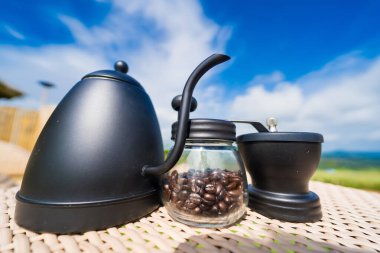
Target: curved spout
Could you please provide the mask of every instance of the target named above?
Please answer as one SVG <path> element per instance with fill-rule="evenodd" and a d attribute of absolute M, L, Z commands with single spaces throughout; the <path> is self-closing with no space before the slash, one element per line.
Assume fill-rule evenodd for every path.
<path fill-rule="evenodd" d="M 178 130 L 174 146 L 166 159 L 163 164 L 157 166 L 153 166 L 145 165 L 142 170 L 142 175 L 149 175 L 158 176 L 170 170 L 178 161 L 183 151 L 185 145 L 191 102 L 193 90 L 200 79 L 206 72 L 215 66 L 226 61 L 230 59 L 230 57 L 226 55 L 220 54 L 213 54 L 202 62 L 192 73 L 188 79 L 184 88 L 182 95 L 182 100 L 178 115 Z"/>

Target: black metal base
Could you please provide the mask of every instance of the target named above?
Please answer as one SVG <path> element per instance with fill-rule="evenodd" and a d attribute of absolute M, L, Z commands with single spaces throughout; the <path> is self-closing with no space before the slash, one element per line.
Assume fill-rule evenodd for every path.
<path fill-rule="evenodd" d="M 114 201 L 108 201 L 79 204 L 52 205 L 39 203 L 34 203 L 25 199 L 17 193 L 16 196 L 16 203 L 15 220 L 18 225 L 36 232 L 47 232 L 61 234 L 81 233 L 93 230 L 99 230 L 127 223 L 150 213 L 159 207 L 159 201 L 158 192 L 154 191 L 143 195 L 133 196 L 135 197 Z"/>
<path fill-rule="evenodd" d="M 249 196 L 249 207 L 255 211 L 267 217 L 290 222 L 316 222 L 322 218 L 321 206 L 318 195 L 311 191 L 306 194 L 287 194 L 263 191 L 255 188 L 250 184 L 248 188 Z"/>

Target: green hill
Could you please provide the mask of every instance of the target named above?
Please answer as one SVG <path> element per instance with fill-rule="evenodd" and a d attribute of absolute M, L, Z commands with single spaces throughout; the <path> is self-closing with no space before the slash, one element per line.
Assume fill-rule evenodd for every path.
<path fill-rule="evenodd" d="M 328 153 L 323 153 L 319 167 L 319 168 L 313 177 L 313 180 L 336 184 L 355 188 L 380 191 L 380 152 L 332 152 Z"/>

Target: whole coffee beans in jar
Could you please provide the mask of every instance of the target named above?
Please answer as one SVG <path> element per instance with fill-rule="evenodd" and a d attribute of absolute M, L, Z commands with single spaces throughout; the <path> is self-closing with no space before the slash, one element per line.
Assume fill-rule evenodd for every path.
<path fill-rule="evenodd" d="M 238 152 L 236 146 L 233 145 L 236 138 L 236 128 L 234 124 L 228 121 L 212 119 L 191 119 L 189 123 L 188 134 L 186 140 L 184 149 L 180 158 L 176 165 L 170 170 L 162 176 L 161 185 L 162 183 L 162 201 L 170 216 L 177 221 L 193 226 L 202 227 L 221 227 L 229 225 L 240 219 L 245 213 L 248 202 L 247 182 L 244 168 Z M 177 129 L 176 122 L 172 126 L 172 138 L 175 139 Z"/>
<path fill-rule="evenodd" d="M 163 179 L 163 200 L 170 213 L 174 218 L 187 224 L 195 226 L 212 227 L 226 226 L 234 222 L 244 214 L 246 206 L 246 192 L 244 179 L 242 171 L 231 171 L 219 168 L 215 169 L 208 168 L 204 170 L 189 169 L 187 172 L 179 172 L 174 169 Z"/>

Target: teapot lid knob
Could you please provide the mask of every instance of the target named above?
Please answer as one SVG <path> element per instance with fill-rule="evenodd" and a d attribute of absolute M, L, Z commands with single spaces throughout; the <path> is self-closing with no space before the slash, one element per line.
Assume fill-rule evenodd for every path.
<path fill-rule="evenodd" d="M 121 60 L 117 60 L 119 61 L 116 61 L 114 65 L 114 69 L 119 72 L 127 74 L 126 73 L 128 72 L 129 68 L 126 62 Z"/>

